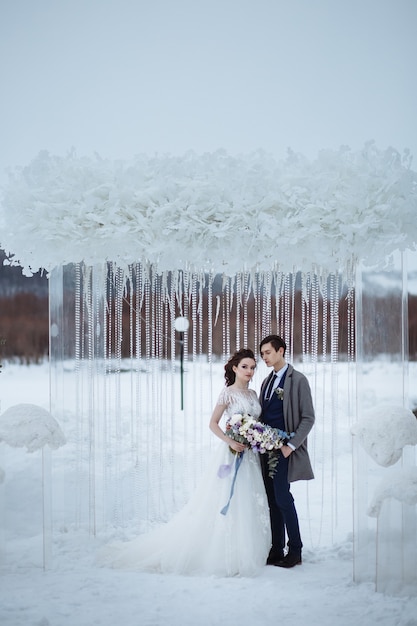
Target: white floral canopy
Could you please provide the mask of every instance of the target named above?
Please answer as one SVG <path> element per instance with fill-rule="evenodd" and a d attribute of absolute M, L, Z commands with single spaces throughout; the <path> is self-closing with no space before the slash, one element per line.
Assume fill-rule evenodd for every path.
<path fill-rule="evenodd" d="M 13 171 L 3 194 L 3 223 L 1 244 L 27 271 L 48 270 L 72 262 L 83 262 L 88 266 L 108 259 L 123 267 L 139 260 L 152 264 L 159 271 L 182 269 L 231 275 L 238 271 L 277 269 L 285 273 L 314 268 L 325 272 L 344 271 L 346 264 L 358 259 L 371 264 L 381 263 L 395 250 L 413 248 L 417 239 L 417 173 L 411 169 L 411 157 L 407 151 L 402 154 L 391 148 L 380 150 L 371 141 L 355 153 L 345 146 L 336 151 L 322 150 L 313 161 L 291 151 L 281 163 L 262 151 L 243 156 L 231 156 L 221 150 L 200 155 L 190 152 L 182 156 L 138 156 L 130 162 L 77 157 L 73 151 L 63 158 L 42 152 L 27 166 Z"/>

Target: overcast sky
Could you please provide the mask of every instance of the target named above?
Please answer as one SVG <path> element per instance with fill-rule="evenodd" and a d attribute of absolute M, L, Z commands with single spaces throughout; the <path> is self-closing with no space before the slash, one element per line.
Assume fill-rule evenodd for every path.
<path fill-rule="evenodd" d="M 73 146 L 79 156 L 99 154 L 103 157 L 129 159 L 139 152 L 181 154 L 190 149 L 199 153 L 223 148 L 232 154 L 246 153 L 261 148 L 281 158 L 289 147 L 313 159 L 321 148 L 338 148 L 342 143 L 359 150 L 367 140 L 374 139 L 378 147 L 410 148 L 415 160 L 412 168 L 417 170 L 417 0 L 0 0 L 0 181 L 5 182 L 4 168 L 27 164 L 42 149 L 64 156 Z"/>

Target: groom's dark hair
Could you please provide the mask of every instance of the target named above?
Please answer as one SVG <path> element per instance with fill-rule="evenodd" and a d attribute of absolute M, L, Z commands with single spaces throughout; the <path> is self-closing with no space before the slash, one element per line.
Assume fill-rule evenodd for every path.
<path fill-rule="evenodd" d="M 278 353 L 279 348 L 283 348 L 284 350 L 283 354 L 285 357 L 286 347 L 287 347 L 285 342 L 280 336 L 276 335 L 269 335 L 262 340 L 260 344 L 259 351 L 261 351 L 263 345 L 268 344 L 266 343 L 271 343 L 271 344 Z"/>

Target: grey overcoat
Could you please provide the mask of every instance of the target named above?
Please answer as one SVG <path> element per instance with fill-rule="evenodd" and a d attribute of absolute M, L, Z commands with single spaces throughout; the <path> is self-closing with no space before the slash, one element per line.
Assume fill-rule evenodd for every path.
<path fill-rule="evenodd" d="M 289 433 L 293 432 L 296 434 L 291 438 L 290 442 L 295 448 L 294 452 L 289 456 L 288 475 L 289 482 L 313 479 L 314 475 L 307 448 L 307 436 L 314 424 L 315 420 L 315 415 L 309 382 L 305 376 L 289 364 L 284 384 L 283 408 L 284 412 L 285 430 Z M 265 384 L 267 380 L 267 377 L 261 385 L 260 402 L 262 407 Z"/>

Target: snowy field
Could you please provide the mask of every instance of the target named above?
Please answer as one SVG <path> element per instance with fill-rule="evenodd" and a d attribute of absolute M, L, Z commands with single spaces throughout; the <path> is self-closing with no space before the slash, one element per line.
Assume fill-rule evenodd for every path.
<path fill-rule="evenodd" d="M 51 568 L 43 569 L 42 516 L 39 511 L 42 498 L 41 470 L 42 452 L 29 453 L 0 443 L 0 466 L 5 472 L 3 484 L 0 480 L 0 625 L 5 626 L 167 626 L 266 625 L 284 622 L 292 626 L 321 626 L 346 625 L 417 626 L 417 597 L 392 597 L 375 592 L 373 583 L 355 584 L 353 580 L 351 493 L 351 456 L 348 446 L 338 448 L 338 494 L 347 506 L 340 511 L 336 535 L 331 541 L 319 526 L 323 524 L 321 502 L 312 496 L 307 503 L 300 490 L 294 489 L 304 541 L 303 566 L 288 570 L 269 566 L 256 578 L 196 578 L 109 570 L 95 566 L 95 555 L 106 540 L 105 536 L 91 537 L 87 532 L 60 527 L 53 529 Z M 28 402 L 49 408 L 49 388 L 48 365 L 22 366 L 5 364 L 0 379 L 1 413 L 14 404 Z M 410 364 L 410 381 L 416 379 L 416 364 Z M 65 463 L 65 446 L 61 449 L 60 462 Z"/>

